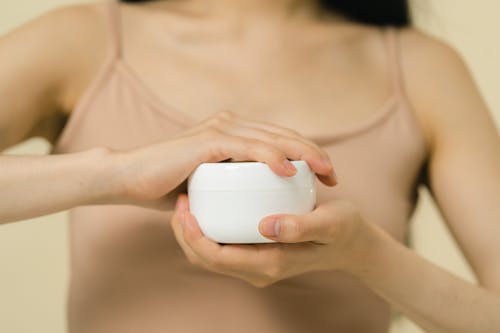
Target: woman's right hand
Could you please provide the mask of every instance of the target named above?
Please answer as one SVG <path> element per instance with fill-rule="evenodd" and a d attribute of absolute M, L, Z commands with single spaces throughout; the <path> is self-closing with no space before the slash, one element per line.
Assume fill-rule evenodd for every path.
<path fill-rule="evenodd" d="M 289 160 L 305 160 L 311 169 L 325 185 L 334 186 L 336 182 L 331 161 L 328 155 L 315 144 L 292 130 L 265 123 L 247 120 L 227 111 L 218 113 L 171 140 L 150 145 L 129 151 L 112 153 L 117 171 L 113 177 L 116 198 L 111 198 L 113 202 L 138 204 L 143 206 L 165 210 L 173 209 L 176 194 L 184 190 L 185 181 L 198 165 L 205 162 L 236 161 L 254 161 L 265 162 L 278 176 L 292 176 L 297 172 Z"/>

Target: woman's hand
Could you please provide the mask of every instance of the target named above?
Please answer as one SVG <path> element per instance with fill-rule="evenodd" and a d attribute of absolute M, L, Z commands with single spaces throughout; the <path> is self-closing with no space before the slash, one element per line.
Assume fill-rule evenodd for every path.
<path fill-rule="evenodd" d="M 364 257 L 371 249 L 375 234 L 370 226 L 365 222 L 352 204 L 341 201 L 333 201 L 317 207 L 314 211 L 304 215 L 275 215 L 264 218 L 258 226 L 261 234 L 280 243 L 243 245 L 221 245 L 205 237 L 199 228 L 195 218 L 189 211 L 188 198 L 182 193 L 178 198 L 171 224 L 178 242 L 190 262 L 211 271 L 235 277 L 246 281 L 257 287 L 264 287 L 286 278 L 312 271 L 340 270 L 352 273 L 356 273 L 364 269 L 365 263 Z"/>
<path fill-rule="evenodd" d="M 242 119 L 230 112 L 220 112 L 172 140 L 151 145 L 127 152 L 113 152 L 118 171 L 112 180 L 118 189 L 117 201 L 122 203 L 127 202 L 136 203 L 161 209 L 172 209 L 176 194 L 183 191 L 180 186 L 199 164 L 206 162 L 217 162 L 226 160 L 239 161 L 258 161 L 266 163 L 279 176 L 293 176 L 296 170 L 289 160 L 305 160 L 313 171 L 324 184 L 331 186 L 336 184 L 332 164 L 327 154 L 316 145 L 294 131 L 269 124 Z M 176 188 L 172 195 L 166 196 Z"/>

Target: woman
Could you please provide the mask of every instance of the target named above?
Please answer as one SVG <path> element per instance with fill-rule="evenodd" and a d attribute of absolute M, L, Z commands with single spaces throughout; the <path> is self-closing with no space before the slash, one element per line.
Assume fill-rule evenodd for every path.
<path fill-rule="evenodd" d="M 486 107 L 459 56 L 447 46 L 409 27 L 406 1 L 363 1 L 250 0 L 157 0 L 134 4 L 102 3 L 57 9 L 0 39 L 0 147 L 5 148 L 32 136 L 44 136 L 54 145 L 51 156 L 0 156 L 0 221 L 5 223 L 75 207 L 71 212 L 71 282 L 68 309 L 70 332 L 387 332 L 391 306 L 407 315 L 428 332 L 496 332 L 500 330 L 500 245 L 497 240 L 500 229 L 500 160 L 498 136 Z M 281 215 L 264 218 L 258 230 L 279 244 L 223 246 L 204 238 L 190 212 L 184 186 L 186 177 L 199 163 L 228 159 L 265 161 L 280 177 L 294 175 L 288 159 L 305 159 L 324 185 L 318 190 L 318 205 L 312 213 L 300 216 Z M 414 208 L 418 184 L 428 185 L 479 279 L 480 286 L 472 285 L 419 257 L 403 245 L 408 221 Z M 335 163 L 336 179 L 330 159 Z M 397 29 L 386 25 L 407 26 Z"/>

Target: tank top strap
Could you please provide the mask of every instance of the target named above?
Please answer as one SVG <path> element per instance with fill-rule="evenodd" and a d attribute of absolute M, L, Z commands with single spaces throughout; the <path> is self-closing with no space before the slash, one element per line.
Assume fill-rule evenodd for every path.
<path fill-rule="evenodd" d="M 109 40 L 110 50 L 111 56 L 115 59 L 121 58 L 122 54 L 122 44 L 121 21 L 120 8 L 118 0 L 107 0 L 108 27 L 109 31 Z"/>
<path fill-rule="evenodd" d="M 399 37 L 399 32 L 398 28 L 394 27 L 386 27 L 385 30 L 385 40 L 387 51 L 388 65 L 390 78 L 395 94 L 403 94 L 403 78 L 401 64 L 400 44 Z"/>

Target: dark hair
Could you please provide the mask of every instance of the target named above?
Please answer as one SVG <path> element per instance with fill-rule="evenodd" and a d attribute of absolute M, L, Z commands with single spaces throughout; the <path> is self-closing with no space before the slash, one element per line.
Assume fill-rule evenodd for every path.
<path fill-rule="evenodd" d="M 410 12 L 408 2 L 408 0 L 320 0 L 322 7 L 326 10 L 337 11 L 355 21 L 363 23 L 384 26 L 390 25 L 397 26 L 407 26 L 411 24 Z M 134 3 L 150 1 L 152 0 L 120 0 L 123 2 Z"/>

